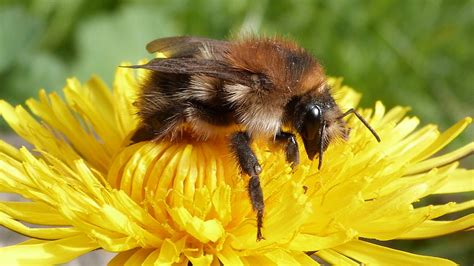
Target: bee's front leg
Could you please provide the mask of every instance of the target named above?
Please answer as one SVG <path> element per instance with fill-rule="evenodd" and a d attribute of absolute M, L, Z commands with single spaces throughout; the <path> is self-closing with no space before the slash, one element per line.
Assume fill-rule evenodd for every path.
<path fill-rule="evenodd" d="M 291 163 L 293 168 L 294 167 L 299 164 L 300 159 L 299 158 L 299 150 L 295 135 L 291 133 L 287 132 L 280 131 L 276 134 L 275 139 L 276 141 L 281 143 L 285 145 L 285 150 L 286 158 L 287 162 Z"/>
<path fill-rule="evenodd" d="M 263 194 L 258 175 L 261 173 L 262 169 L 255 154 L 250 147 L 251 139 L 249 135 L 245 132 L 237 132 L 232 135 L 230 140 L 231 148 L 239 162 L 240 167 L 244 173 L 250 176 L 248 187 L 248 191 L 253 209 L 257 214 L 257 241 L 264 239 L 261 230 L 263 226 L 264 203 Z"/>

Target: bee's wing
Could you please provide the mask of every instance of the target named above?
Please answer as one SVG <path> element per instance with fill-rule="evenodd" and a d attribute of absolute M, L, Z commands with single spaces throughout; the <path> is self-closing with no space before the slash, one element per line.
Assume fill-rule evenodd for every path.
<path fill-rule="evenodd" d="M 190 58 L 156 58 L 143 65 L 126 66 L 132 68 L 141 68 L 166 73 L 184 74 L 193 75 L 198 74 L 216 78 L 248 86 L 252 86 L 253 82 L 250 77 L 250 73 L 233 68 L 224 62 L 223 61 L 206 59 Z"/>
<path fill-rule="evenodd" d="M 176 37 L 170 37 L 157 39 L 147 44 L 146 48 L 148 52 L 152 53 L 157 52 L 163 53 L 166 57 L 171 58 L 193 57 L 198 54 L 202 52 L 203 49 L 208 49 L 214 53 L 220 54 L 227 49 L 229 42 L 225 41 L 215 40 L 206 38 L 189 36 L 180 36 Z"/>

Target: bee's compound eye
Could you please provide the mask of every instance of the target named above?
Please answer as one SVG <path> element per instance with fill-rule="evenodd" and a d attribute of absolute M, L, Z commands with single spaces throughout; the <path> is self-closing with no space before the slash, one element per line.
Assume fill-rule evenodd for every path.
<path fill-rule="evenodd" d="M 309 159 L 313 160 L 314 156 L 322 151 L 321 147 L 322 135 L 323 134 L 322 129 L 324 129 L 323 120 L 323 113 L 319 105 L 311 103 L 305 106 L 305 112 L 302 116 L 301 126 L 298 131 L 302 138 L 305 149 Z"/>
<path fill-rule="evenodd" d="M 305 139 L 311 140 L 315 139 L 319 132 L 321 125 L 321 113 L 322 113 L 319 107 L 315 105 L 312 105 L 305 115 L 304 118 L 303 125 L 304 129 L 302 133 L 307 138 Z"/>

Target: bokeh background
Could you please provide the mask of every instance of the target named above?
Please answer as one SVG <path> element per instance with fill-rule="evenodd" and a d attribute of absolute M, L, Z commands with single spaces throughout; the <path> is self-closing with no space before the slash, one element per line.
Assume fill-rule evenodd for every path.
<path fill-rule="evenodd" d="M 474 1 L 442 1 L 436 0 L 402 1 L 391 0 L 381 1 L 321 1 L 301 0 L 297 1 L 205 0 L 146 1 L 76 0 L 60 1 L 46 0 L 0 0 L 0 97 L 18 105 L 36 94 L 39 88 L 61 91 L 67 77 L 75 76 L 85 82 L 93 73 L 100 76 L 111 85 L 115 68 L 123 61 L 135 62 L 143 58 L 151 58 L 143 48 L 146 43 L 155 38 L 177 35 L 197 35 L 220 39 L 244 32 L 272 35 L 277 34 L 294 39 L 318 58 L 326 68 L 329 75 L 344 77 L 344 81 L 364 94 L 362 106 L 371 108 L 376 100 L 382 100 L 389 108 L 397 105 L 412 106 L 412 114 L 420 117 L 423 124 L 434 123 L 445 129 L 465 116 L 474 116 Z M 425 241 L 393 241 L 388 245 L 417 253 L 447 257 L 465 265 L 474 263 L 474 237 L 472 233 L 462 233 Z M 446 150 L 452 150 L 474 139 L 473 126 Z M 8 127 L 0 121 L 0 134 L 3 138 L 12 139 Z M 465 166 L 474 168 L 474 158 L 462 161 Z M 451 198 L 432 198 L 431 202 L 445 202 Z M 461 200 L 474 198 L 472 194 L 461 196 Z"/>

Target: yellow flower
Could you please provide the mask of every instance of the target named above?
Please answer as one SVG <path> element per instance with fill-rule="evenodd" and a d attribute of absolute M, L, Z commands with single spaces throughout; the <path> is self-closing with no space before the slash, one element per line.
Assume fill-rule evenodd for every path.
<path fill-rule="evenodd" d="M 433 220 L 444 215 L 474 207 L 474 201 L 415 207 L 413 203 L 431 194 L 456 193 L 474 190 L 473 170 L 459 169 L 456 160 L 474 152 L 474 143 L 440 156 L 432 157 L 466 128 L 472 118 L 465 118 L 444 133 L 439 133 L 435 125 L 429 125 L 417 130 L 418 118 L 406 116 L 408 108 L 396 107 L 388 111 L 379 101 L 374 109 L 360 110 L 383 139 L 378 144 L 360 122 L 350 119 L 351 137 L 347 142 L 332 143 L 327 151 L 323 168 L 318 172 L 316 163 L 307 160 L 302 150 L 302 163 L 295 169 L 289 168 L 281 151 L 264 141 L 257 141 L 254 147 L 264 169 L 261 175 L 266 207 L 263 232 L 267 240 L 255 241 L 256 221 L 247 194 L 247 177 L 240 174 L 224 139 L 210 143 L 188 140 L 177 143 L 161 142 L 144 142 L 129 146 L 124 145 L 137 124 L 133 103 L 143 71 L 120 68 L 117 72 L 112 92 L 97 76 L 82 85 L 75 79 L 69 79 L 64 90 L 65 101 L 55 93 L 39 92 L 39 100 L 31 99 L 26 102 L 31 114 L 21 106 L 13 107 L 4 101 L 0 102 L 0 113 L 16 133 L 34 146 L 34 152 L 23 148 L 17 149 L 0 140 L 0 192 L 20 194 L 30 202 L 0 202 L 0 225 L 31 238 L 23 243 L 0 248 L 1 263 L 34 263 L 51 264 L 64 263 L 90 251 L 100 248 L 118 253 L 109 264 L 116 265 L 191 263 L 196 265 L 219 264 L 317 264 L 310 254 L 330 263 L 351 265 L 360 262 L 371 264 L 452 264 L 449 260 L 412 254 L 369 243 L 366 239 L 388 240 L 428 238 L 474 228 L 474 213 L 452 221 Z M 331 80 L 343 109 L 357 105 L 360 95 L 337 80 Z M 42 227 L 27 226 L 24 222 Z"/>

